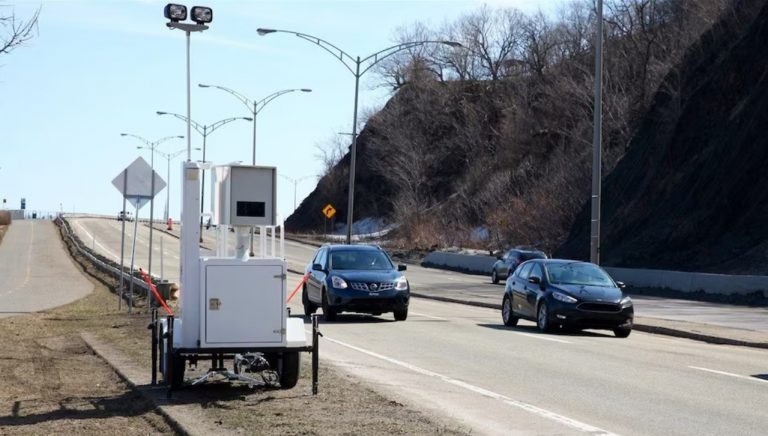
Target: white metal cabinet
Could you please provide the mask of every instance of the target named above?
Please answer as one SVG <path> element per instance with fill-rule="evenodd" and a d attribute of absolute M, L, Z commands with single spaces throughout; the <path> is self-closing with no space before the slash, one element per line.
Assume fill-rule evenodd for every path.
<path fill-rule="evenodd" d="M 279 259 L 252 259 L 245 261 L 230 259 L 201 259 L 201 283 L 203 287 L 203 295 L 201 311 L 205 316 L 201 325 L 201 346 L 205 348 L 277 346 L 284 346 L 286 342 L 285 307 L 286 290 L 285 277 L 285 264 Z"/>

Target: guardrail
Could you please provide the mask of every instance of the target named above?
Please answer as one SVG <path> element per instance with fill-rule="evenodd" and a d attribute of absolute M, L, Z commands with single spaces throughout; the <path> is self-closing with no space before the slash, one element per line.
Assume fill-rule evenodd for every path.
<path fill-rule="evenodd" d="M 80 239 L 72 230 L 70 224 L 64 215 L 60 215 L 56 221 L 59 226 L 64 229 L 64 233 L 72 242 L 75 248 L 93 264 L 97 268 L 113 275 L 119 280 L 121 276 L 126 280 L 129 286 L 132 279 L 134 286 L 141 287 L 147 294 L 150 290 L 149 286 L 139 277 L 135 276 L 131 276 L 129 272 L 120 270 L 119 266 L 112 265 L 110 261 L 99 259 L 95 253 L 91 249 L 84 245 Z M 123 297 L 128 296 L 124 292 Z"/>

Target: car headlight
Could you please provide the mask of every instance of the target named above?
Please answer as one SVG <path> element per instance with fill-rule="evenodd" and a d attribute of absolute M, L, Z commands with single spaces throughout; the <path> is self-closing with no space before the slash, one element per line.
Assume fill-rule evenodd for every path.
<path fill-rule="evenodd" d="M 556 300 L 566 303 L 573 303 L 577 302 L 577 299 L 560 292 L 553 292 L 552 297 Z"/>
<path fill-rule="evenodd" d="M 405 276 L 400 276 L 395 283 L 395 290 L 399 291 L 403 291 L 408 289 L 408 282 Z"/>
<path fill-rule="evenodd" d="M 340 277 L 338 276 L 332 276 L 331 281 L 332 281 L 332 285 L 334 288 L 341 289 L 346 289 L 348 286 L 346 281 Z"/>
<path fill-rule="evenodd" d="M 628 296 L 626 297 L 624 297 L 620 302 L 622 309 L 625 308 L 627 308 L 633 306 L 633 303 L 630 297 Z"/>

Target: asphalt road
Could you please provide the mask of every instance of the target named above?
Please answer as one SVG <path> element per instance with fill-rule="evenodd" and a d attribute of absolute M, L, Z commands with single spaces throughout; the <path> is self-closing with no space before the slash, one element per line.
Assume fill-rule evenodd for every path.
<path fill-rule="evenodd" d="M 400 401 L 465 425 L 477 434 L 567 434 L 682 435 L 765 434 L 768 418 L 764 406 L 768 388 L 768 351 L 741 347 L 721 346 L 636 332 L 624 340 L 597 331 L 566 335 L 541 335 L 525 320 L 516 328 L 503 327 L 497 310 L 413 298 L 407 322 L 394 322 L 390 313 L 381 317 L 342 315 L 337 323 L 323 324 L 322 362 L 333 364 L 367 380 L 374 386 Z M 504 287 L 492 285 L 483 278 L 409 266 L 408 275 L 414 289 L 446 289 L 500 298 Z M 107 234 L 119 224 L 116 220 L 73 219 L 73 227 L 97 234 L 96 246 L 119 254 L 119 229 L 116 238 Z M 314 249 L 300 244 L 286 242 L 290 269 L 303 271 Z M 166 258 L 166 270 L 174 258 L 172 246 L 178 254 L 178 241 L 174 238 Z M 301 310 L 298 297 L 292 303 L 295 314 Z M 290 288 L 300 279 L 294 274 Z"/>
<path fill-rule="evenodd" d="M 75 301 L 87 295 L 93 290 L 93 286 L 76 267 L 64 248 L 52 222 L 47 220 L 17 220 L 10 226 L 0 246 L 0 318 L 53 308 Z"/>

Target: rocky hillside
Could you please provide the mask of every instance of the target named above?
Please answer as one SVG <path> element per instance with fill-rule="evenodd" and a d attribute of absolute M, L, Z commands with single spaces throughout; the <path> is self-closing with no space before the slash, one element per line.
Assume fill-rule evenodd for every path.
<path fill-rule="evenodd" d="M 587 230 L 592 148 L 592 106 L 594 14 L 591 1 L 572 2 L 556 22 L 542 16 L 526 17 L 518 12 L 483 8 L 434 33 L 421 27 L 405 33 L 402 39 L 459 40 L 467 49 L 457 52 L 442 48 L 407 53 L 378 71 L 396 90 L 388 103 L 369 118 L 359 137 L 355 219 L 382 218 L 398 226 L 393 239 L 405 248 L 431 249 L 456 245 L 485 249 L 500 249 L 516 245 L 534 246 L 559 255 L 585 258 L 588 252 Z M 613 265 L 706 269 L 740 258 L 758 259 L 763 251 L 763 195 L 759 190 L 766 150 L 758 135 L 764 123 L 765 61 L 760 42 L 765 0 L 606 0 L 606 17 L 603 156 L 605 178 L 603 260 Z M 328 170 L 316 189 L 287 221 L 288 230 L 323 232 L 322 206 L 331 202 L 337 209 L 337 224 L 346 222 L 349 154 Z"/>
<path fill-rule="evenodd" d="M 690 50 L 680 68 L 670 73 L 656 95 L 652 108 L 644 118 L 625 156 L 605 180 L 603 190 L 603 216 L 602 263 L 606 265 L 736 273 L 768 273 L 768 145 L 768 57 L 765 50 L 768 37 L 768 8 L 763 1 L 753 2 L 740 2 L 738 11 L 711 29 Z M 575 258 L 589 258 L 589 205 L 580 214 L 569 239 L 555 254 Z"/>

